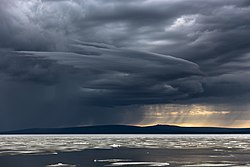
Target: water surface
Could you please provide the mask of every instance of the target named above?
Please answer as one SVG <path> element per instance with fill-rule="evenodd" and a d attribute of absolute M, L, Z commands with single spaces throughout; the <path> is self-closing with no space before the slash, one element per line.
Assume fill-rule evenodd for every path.
<path fill-rule="evenodd" d="M 220 166 L 231 166 L 238 167 L 245 166 L 250 166 L 250 135 L 38 135 L 34 136 L 30 135 L 14 135 L 12 136 L 0 136 L 0 166 L 7 167 L 82 167 L 122 166 L 124 167 L 141 166 L 181 166 L 185 167 Z"/>

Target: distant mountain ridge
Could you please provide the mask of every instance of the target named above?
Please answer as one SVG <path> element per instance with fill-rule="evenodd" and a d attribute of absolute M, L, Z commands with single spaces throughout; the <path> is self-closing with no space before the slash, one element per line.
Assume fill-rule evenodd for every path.
<path fill-rule="evenodd" d="M 96 126 L 88 126 L 78 127 L 56 128 L 45 128 L 27 129 L 11 131 L 4 132 L 0 133 L 1 134 L 250 134 L 250 128 L 230 128 L 208 127 L 185 127 L 166 125 L 145 126 L 145 127 L 136 126 L 122 125 L 100 125 Z"/>

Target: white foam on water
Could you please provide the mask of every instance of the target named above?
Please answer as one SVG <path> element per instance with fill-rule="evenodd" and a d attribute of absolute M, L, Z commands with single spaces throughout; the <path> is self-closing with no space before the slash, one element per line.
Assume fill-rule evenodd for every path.
<path fill-rule="evenodd" d="M 199 164 L 187 165 L 183 165 L 183 167 L 225 167 L 226 165 L 226 167 L 230 166 L 234 166 L 236 164 L 218 164 L 206 163 L 202 163 L 204 164 Z"/>
<path fill-rule="evenodd" d="M 208 157 L 215 158 L 223 158 L 230 157 L 234 157 L 236 156 L 229 154 L 231 155 L 211 155 Z"/>
<path fill-rule="evenodd" d="M 118 148 L 122 146 L 118 144 L 111 144 L 113 145 L 109 145 L 113 148 Z"/>
<path fill-rule="evenodd" d="M 123 166 L 138 165 L 147 165 L 151 167 L 158 167 L 156 166 L 162 167 L 171 165 L 169 163 L 155 162 L 115 162 L 109 165 L 104 165 L 107 166 Z"/>
<path fill-rule="evenodd" d="M 118 162 L 127 162 L 132 160 L 126 159 L 104 159 L 102 160 L 94 160 L 94 162 L 107 162 L 111 163 Z"/>
<path fill-rule="evenodd" d="M 215 149 L 212 151 L 219 152 L 223 152 L 225 150 L 219 149 Z"/>
<path fill-rule="evenodd" d="M 76 165 L 66 164 L 60 163 L 56 163 L 58 164 L 47 165 L 47 167 L 76 167 Z"/>

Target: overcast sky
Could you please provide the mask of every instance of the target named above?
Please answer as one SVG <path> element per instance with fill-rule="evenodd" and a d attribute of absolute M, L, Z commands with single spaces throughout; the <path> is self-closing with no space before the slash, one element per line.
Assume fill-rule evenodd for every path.
<path fill-rule="evenodd" d="M 42 127 L 58 127 L 105 124 L 129 124 L 133 125 L 172 124 L 188 126 L 214 126 L 237 127 L 250 127 L 250 0 L 119 0 L 0 0 L 0 126 L 0 130 L 5 130 Z"/>

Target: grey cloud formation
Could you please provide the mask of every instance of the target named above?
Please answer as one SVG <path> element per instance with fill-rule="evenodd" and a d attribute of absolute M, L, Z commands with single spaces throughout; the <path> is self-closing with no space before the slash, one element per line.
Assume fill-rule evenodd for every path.
<path fill-rule="evenodd" d="M 60 115 L 56 112 L 61 109 L 61 114 L 67 119 L 58 123 L 47 123 L 47 126 L 106 123 L 136 123 L 143 119 L 144 115 L 141 106 L 151 104 L 193 104 L 224 105 L 231 113 L 234 119 L 238 113 L 235 106 L 243 106 L 245 115 L 248 113 L 246 107 L 250 98 L 249 74 L 250 52 L 250 17 L 250 4 L 248 0 L 178 0 L 174 1 L 168 0 L 26 0 L 0 0 L 0 42 L 1 54 L 0 58 L 1 90 L 11 90 L 11 96 L 0 95 L 0 107 L 5 111 L 2 118 L 10 118 L 7 113 L 14 113 L 23 112 L 24 118 L 29 115 L 31 119 L 38 115 L 43 115 L 44 109 L 51 114 L 51 121 Z M 20 107 L 10 108 L 11 104 L 19 101 L 14 98 L 22 94 L 24 90 L 29 93 L 22 98 L 23 102 Z M 11 128 L 22 127 L 22 123 L 28 121 L 17 116 L 15 120 L 21 124 L 11 126 Z M 100 119 L 105 112 L 114 117 Z M 41 123 L 34 123 L 34 126 L 46 126 Z M 5 122 L 6 129 L 11 125 Z M 41 110 L 35 112 L 35 106 Z M 31 97 L 39 95 L 38 99 Z M 25 128 L 33 125 L 23 125 Z"/>
<path fill-rule="evenodd" d="M 75 50 L 77 47 L 79 53 L 67 52 L 47 52 L 23 51 L 15 52 L 1 51 L 0 67 L 3 78 L 1 85 L 4 90 L 0 97 L 2 104 L 0 107 L 2 111 L 2 116 L 5 117 L 12 112 L 15 116 L 2 121 L 2 125 L 8 122 L 16 122 L 14 127 L 24 122 L 23 126 L 31 127 L 30 123 L 36 126 L 49 126 L 100 123 L 130 123 L 142 119 L 143 115 L 138 105 L 166 103 L 180 99 L 185 99 L 203 91 L 201 80 L 202 75 L 197 64 L 181 59 L 159 54 L 116 48 L 108 45 L 92 43 L 79 43 L 74 45 Z M 36 119 L 35 123 L 26 119 Z M 41 121 L 37 120 L 37 116 L 42 117 Z M 109 115 L 105 118 L 103 115 Z M 43 119 L 47 119 L 45 123 Z"/>
<path fill-rule="evenodd" d="M 124 49 L 113 48 L 106 45 L 99 45 L 88 43 L 81 43 L 76 45 L 82 54 L 54 52 L 21 52 L 22 54 L 26 54 L 33 57 L 44 57 L 48 59 L 56 60 L 60 64 L 64 64 L 78 68 L 81 72 L 82 77 L 78 75 L 81 79 L 81 92 L 86 95 L 88 99 L 94 98 L 95 105 L 114 105 L 125 104 L 129 105 L 133 104 L 162 103 L 181 98 L 187 98 L 191 94 L 198 93 L 203 91 L 201 84 L 201 73 L 197 65 L 188 61 L 181 59 L 159 54 L 136 51 Z M 87 55 L 82 53 L 87 50 Z"/>

